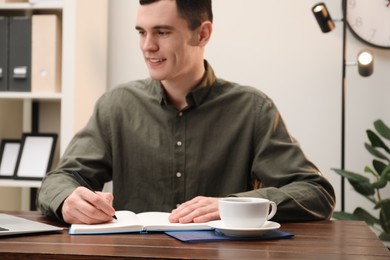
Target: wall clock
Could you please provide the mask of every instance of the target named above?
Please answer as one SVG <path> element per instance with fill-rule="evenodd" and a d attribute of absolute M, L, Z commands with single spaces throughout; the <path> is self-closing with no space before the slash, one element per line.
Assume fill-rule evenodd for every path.
<path fill-rule="evenodd" d="M 381 48 L 390 49 L 390 0 L 342 0 L 348 2 L 346 3 L 347 9 L 347 16 L 346 21 L 353 34 L 360 40 L 372 46 Z"/>

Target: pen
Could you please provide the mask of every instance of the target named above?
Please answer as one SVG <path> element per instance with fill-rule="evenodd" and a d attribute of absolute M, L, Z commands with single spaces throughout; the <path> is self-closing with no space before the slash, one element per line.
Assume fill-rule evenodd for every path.
<path fill-rule="evenodd" d="M 76 180 L 77 180 L 80 185 L 96 193 L 92 188 L 81 175 L 78 171 L 73 171 L 74 176 Z M 113 218 L 116 219 L 118 218 L 114 215 Z"/>

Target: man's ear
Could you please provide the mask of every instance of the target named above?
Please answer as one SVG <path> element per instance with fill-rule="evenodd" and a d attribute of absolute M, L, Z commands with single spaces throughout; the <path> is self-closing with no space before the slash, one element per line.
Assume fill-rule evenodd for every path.
<path fill-rule="evenodd" d="M 199 46 L 204 46 L 207 44 L 211 37 L 213 27 L 211 22 L 209 21 L 204 21 L 200 26 L 198 30 L 199 30 L 198 36 Z"/>

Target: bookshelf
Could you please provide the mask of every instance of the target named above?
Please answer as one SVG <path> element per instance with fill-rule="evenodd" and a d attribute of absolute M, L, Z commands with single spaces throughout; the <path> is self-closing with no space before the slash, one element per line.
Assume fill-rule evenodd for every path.
<path fill-rule="evenodd" d="M 62 10 L 64 6 L 64 5 L 63 1 L 43 1 L 45 2 L 31 3 L 0 3 L 0 9 L 3 10 Z"/>
<path fill-rule="evenodd" d="M 108 10 L 108 0 L 94 0 L 92 5 L 90 1 L 70 0 L 56 1 L 43 1 L 35 4 L 25 3 L 0 3 L 0 16 L 16 14 L 30 15 L 38 13 L 60 15 L 62 29 L 61 74 L 61 93 L 10 92 L 4 91 L 0 92 L 0 120 L 2 125 L 0 129 L 0 139 L 7 138 L 20 138 L 23 132 L 31 132 L 33 110 L 38 107 L 39 132 L 58 132 L 57 151 L 53 162 L 54 166 L 75 133 L 84 126 L 92 113 L 95 102 L 107 90 Z M 0 197 L 7 197 L 2 193 L 11 188 L 20 189 L 23 194 L 27 193 L 24 189 L 36 188 L 40 187 L 40 181 L 32 181 L 0 179 Z M 23 196 L 20 210 L 25 210 L 30 199 Z M 8 114 L 7 110 L 12 111 Z"/>
<path fill-rule="evenodd" d="M 18 180 L 4 179 L 2 180 L 1 181 L 1 186 L 4 187 L 9 187 L 26 188 L 39 188 L 41 185 L 41 181 L 29 180 Z"/>
<path fill-rule="evenodd" d="M 61 101 L 62 97 L 62 93 L 41 93 L 21 92 L 0 92 L 0 99 L 5 100 L 10 100 L 14 99 L 19 100 L 46 100 Z"/>

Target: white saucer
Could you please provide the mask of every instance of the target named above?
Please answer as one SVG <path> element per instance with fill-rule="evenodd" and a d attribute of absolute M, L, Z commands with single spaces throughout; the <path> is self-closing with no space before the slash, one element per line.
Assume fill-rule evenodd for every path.
<path fill-rule="evenodd" d="M 279 229 L 281 225 L 279 223 L 271 221 L 266 221 L 264 225 L 262 227 L 258 228 L 236 228 L 226 227 L 222 221 L 220 220 L 215 220 L 217 221 L 212 221 L 208 223 L 209 226 L 216 229 L 216 231 L 217 231 L 227 236 L 238 236 L 243 237 L 243 236 L 247 237 L 252 236 L 260 236 L 272 230 Z"/>

